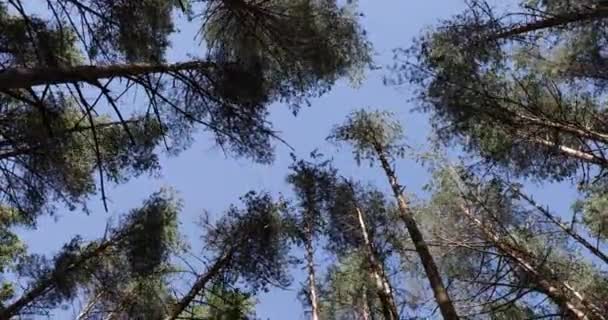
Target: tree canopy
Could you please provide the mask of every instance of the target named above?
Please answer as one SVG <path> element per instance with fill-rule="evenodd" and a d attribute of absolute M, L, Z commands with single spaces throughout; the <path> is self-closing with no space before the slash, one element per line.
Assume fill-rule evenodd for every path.
<path fill-rule="evenodd" d="M 395 50 L 389 68 L 377 68 L 372 40 L 365 28 L 372 26 L 357 1 L 303 0 L 0 0 L 0 319 L 72 318 L 79 320 L 151 319 L 258 320 L 258 303 L 276 295 L 300 296 L 304 317 L 314 320 L 489 319 L 521 320 L 544 319 L 608 320 L 608 210 L 606 89 L 608 84 L 608 2 L 599 0 L 524 0 L 503 5 L 485 0 L 467 0 L 462 11 L 417 33 L 416 39 Z M 248 183 L 246 177 L 192 180 L 201 199 L 207 185 L 226 194 L 241 194 L 235 203 L 194 214 L 173 188 L 161 188 L 133 209 L 123 208 L 103 225 L 95 226 L 96 236 L 75 235 L 56 250 L 33 251 L 27 233 L 58 237 L 44 232 L 50 221 L 63 227 L 65 210 L 87 218 L 109 212 L 109 190 L 119 184 L 131 185 L 135 179 L 163 173 L 165 158 L 176 157 L 205 137 L 225 155 L 272 169 L 282 180 L 278 183 Z M 409 138 L 423 133 L 406 131 L 417 118 L 386 106 L 355 105 L 307 158 L 274 128 L 272 109 L 284 107 L 295 116 L 347 79 L 356 86 L 372 71 L 371 83 L 382 73 L 385 86 L 414 89 L 410 101 L 429 116 L 432 131 L 422 146 L 411 144 Z M 274 147 L 280 143 L 290 146 L 290 164 Z M 302 126 L 298 134 L 307 141 L 318 128 Z M 560 193 L 543 197 L 544 191 L 558 185 Z M 422 189 L 412 177 L 427 177 Z M 182 34 L 183 27 L 193 27 L 194 34 Z M 303 317 L 294 309 L 292 318 Z"/>

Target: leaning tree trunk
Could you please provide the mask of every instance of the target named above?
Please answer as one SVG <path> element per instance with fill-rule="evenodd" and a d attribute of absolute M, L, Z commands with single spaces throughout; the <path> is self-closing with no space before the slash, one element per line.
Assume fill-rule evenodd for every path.
<path fill-rule="evenodd" d="M 458 315 L 445 287 L 434 259 L 415 220 L 407 202 L 402 192 L 402 187 L 398 181 L 395 173 L 391 167 L 387 157 L 384 151 L 380 146 L 376 145 L 375 147 L 377 155 L 388 179 L 390 185 L 397 201 L 400 217 L 404 222 L 418 254 L 434 294 L 435 299 L 438 305 L 443 318 L 447 320 L 459 319 Z"/>
<path fill-rule="evenodd" d="M 199 276 L 186 295 L 185 295 L 176 303 L 171 307 L 169 314 L 165 318 L 165 320 L 174 320 L 179 318 L 184 311 L 205 288 L 210 281 L 219 275 L 224 268 L 228 265 L 235 251 L 235 247 L 233 247 L 219 257 L 214 263 L 203 275 Z"/>
<path fill-rule="evenodd" d="M 503 39 L 545 29 L 564 26 L 569 24 L 608 18 L 608 8 L 601 4 L 597 4 L 598 7 L 590 10 L 554 15 L 550 16 L 550 17 L 529 23 L 516 26 L 509 29 L 502 30 L 486 38 L 489 40 L 496 40 Z"/>
<path fill-rule="evenodd" d="M 398 320 L 398 313 L 391 286 L 389 281 L 387 278 L 383 267 L 378 260 L 377 252 L 370 238 L 365 222 L 363 213 L 357 205 L 355 208 L 362 236 L 365 246 L 366 257 L 371 269 L 371 276 L 373 277 L 376 288 L 377 294 L 382 304 L 383 314 L 386 320 Z"/>
<path fill-rule="evenodd" d="M 532 254 L 526 250 L 520 247 L 503 240 L 493 229 L 487 226 L 470 212 L 463 204 L 460 204 L 462 213 L 479 228 L 486 240 L 491 242 L 501 253 L 510 258 L 528 275 L 529 281 L 531 281 L 547 296 L 558 306 L 564 315 L 571 319 L 582 319 L 605 320 L 605 317 L 600 309 L 584 298 L 584 296 L 566 283 L 559 280 L 555 271 L 548 266 L 537 266 L 531 261 Z"/>
<path fill-rule="evenodd" d="M 559 218 L 555 216 L 546 208 L 544 208 L 536 203 L 533 199 L 519 190 L 515 189 L 516 194 L 521 197 L 536 208 L 541 214 L 580 244 L 601 260 L 608 265 L 608 255 L 592 244 L 576 232 L 571 228 L 562 222 Z"/>
<path fill-rule="evenodd" d="M 143 75 L 159 73 L 175 73 L 190 70 L 207 70 L 218 66 L 210 62 L 200 61 L 191 61 L 182 63 L 168 64 L 134 63 L 126 64 L 100 65 L 82 65 L 59 67 L 10 68 L 4 69 L 0 72 L 0 90 L 19 89 L 25 89 L 40 85 L 52 85 L 79 82 L 86 82 L 97 83 L 98 80 L 110 78 L 123 78 L 138 77 Z"/>
<path fill-rule="evenodd" d="M 306 260 L 308 276 L 308 296 L 311 306 L 311 320 L 319 320 L 319 311 L 318 298 L 316 288 L 315 272 L 314 263 L 314 256 L 313 241 L 312 228 L 309 226 L 307 226 L 305 232 L 305 244 Z"/>

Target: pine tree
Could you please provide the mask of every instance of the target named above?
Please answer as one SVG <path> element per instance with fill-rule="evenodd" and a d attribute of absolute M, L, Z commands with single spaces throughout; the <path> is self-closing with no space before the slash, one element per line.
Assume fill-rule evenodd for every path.
<path fill-rule="evenodd" d="M 508 301 L 499 304 L 504 309 L 520 303 L 525 308 L 531 293 L 539 293 L 549 298 L 559 310 L 559 315 L 577 319 L 604 319 L 606 308 L 602 291 L 592 285 L 585 284 L 585 278 L 590 277 L 601 287 L 602 276 L 579 255 L 571 253 L 567 242 L 568 236 L 555 226 L 548 227 L 532 216 L 512 190 L 506 189 L 497 181 L 479 182 L 455 168 L 447 168 L 438 172 L 432 208 L 438 212 L 446 219 L 452 219 L 457 222 L 443 225 L 444 230 L 460 225 L 446 241 L 469 252 L 477 250 L 477 253 L 462 261 L 471 261 L 476 274 L 471 281 L 487 285 L 481 286 L 477 295 L 492 290 L 491 298 L 496 295 Z M 456 236 L 458 228 L 468 229 L 466 236 Z M 492 268 L 487 281 L 486 268 Z M 494 292 L 508 290 L 502 296 Z M 544 315 L 552 313 L 546 310 Z M 465 289 L 472 284 L 465 284 Z M 479 268 L 474 266 L 480 262 Z M 468 272 L 460 272 L 461 276 Z M 491 310 L 496 312 L 501 308 Z"/>
<path fill-rule="evenodd" d="M 364 258 L 365 263 L 360 265 L 367 277 L 372 283 L 371 289 L 374 294 L 378 296 L 384 319 L 398 319 L 398 312 L 392 286 L 386 272 L 384 261 L 387 255 L 385 248 L 381 247 L 381 242 L 387 243 L 386 239 L 381 239 L 383 230 L 389 228 L 387 224 L 386 201 L 380 192 L 371 188 L 367 189 L 358 184 L 338 176 L 338 172 L 329 161 L 320 161 L 316 163 L 300 161 L 293 166 L 293 171 L 288 180 L 301 186 L 296 189 L 296 196 L 300 199 L 308 199 L 306 203 L 316 203 L 315 217 L 318 221 L 319 230 L 327 240 L 327 251 L 336 255 L 340 259 L 353 255 L 358 255 Z"/>
<path fill-rule="evenodd" d="M 162 289 L 162 283 L 154 281 L 154 274 L 160 272 L 168 266 L 168 259 L 177 242 L 177 213 L 180 204 L 168 192 L 161 192 L 151 196 L 142 207 L 131 211 L 121 223 L 119 227 L 111 228 L 107 236 L 95 242 L 85 243 L 78 237 L 69 242 L 51 259 L 36 255 L 22 255 L 14 268 L 20 280 L 27 280 L 29 285 L 21 292 L 14 292 L 14 298 L 4 300 L 0 309 L 0 318 L 7 319 L 23 314 L 34 313 L 43 313 L 77 296 L 80 290 L 105 297 L 104 303 L 114 303 L 116 313 L 145 315 L 157 312 L 155 308 L 164 306 L 162 301 L 148 300 L 138 294 L 136 299 L 126 304 L 128 297 L 145 286 L 151 286 L 139 292 L 144 293 L 154 292 Z M 162 299 L 163 293 L 152 298 Z M 120 299 L 119 303 L 111 299 Z"/>
<path fill-rule="evenodd" d="M 606 167 L 607 162 L 600 150 L 607 140 L 604 123 L 603 98 L 598 93 L 606 82 L 594 70 L 602 70 L 602 27 L 606 22 L 606 8 L 594 1 L 537 1 L 524 3 L 524 11 L 513 19 L 506 18 L 510 13 L 497 13 L 484 1 L 474 1 L 468 10 L 423 36 L 407 54 L 409 60 L 396 69 L 397 76 L 407 76 L 410 81 L 420 87 L 419 96 L 425 108 L 433 111 L 433 117 L 439 136 L 443 141 L 461 143 L 467 150 L 475 152 L 491 163 L 500 165 L 520 176 L 530 176 L 560 180 L 571 177 L 579 177 L 583 170 Z"/>
<path fill-rule="evenodd" d="M 398 62 L 395 70 L 396 80 L 407 80 L 419 87 L 419 97 L 424 109 L 431 112 L 437 138 L 447 145 L 463 147 L 465 151 L 484 160 L 483 167 L 503 176 L 551 182 L 575 181 L 582 197 L 576 200 L 572 226 L 565 223 L 522 191 L 519 196 L 524 197 L 542 214 L 587 250 L 606 262 L 606 256 L 598 247 L 604 241 L 606 215 L 603 209 L 606 196 L 606 180 L 603 172 L 608 165 L 604 152 L 607 140 L 604 88 L 607 80 L 602 73 L 605 68 L 605 37 L 604 27 L 608 18 L 605 4 L 598 1 L 522 1 L 522 13 L 499 12 L 483 1 L 473 1 L 468 9 L 418 39 L 417 44 L 401 56 L 407 59 L 404 63 Z M 578 232 L 573 230 L 579 221 L 587 228 Z M 596 236 L 595 241 L 588 240 L 587 233 Z"/>
<path fill-rule="evenodd" d="M 92 195 L 98 193 L 107 209 L 107 183 L 124 183 L 134 177 L 158 171 L 161 146 L 172 156 L 189 146 L 196 130 L 201 129 L 211 134 L 215 143 L 226 152 L 262 163 L 273 161 L 273 139 L 279 139 L 268 120 L 268 105 L 278 102 L 285 103 L 295 112 L 311 98 L 326 93 L 339 78 L 361 72 L 370 62 L 369 46 L 352 6 L 342 6 L 332 1 L 281 1 L 219 0 L 196 2 L 185 0 L 52 0 L 33 5 L 21 0 L 0 3 L 0 175 L 0 264 L 3 280 L 0 290 L 0 318 L 40 312 L 45 313 L 76 297 L 86 299 L 81 318 L 100 313 L 112 318 L 174 317 L 200 295 L 219 274 L 245 280 L 259 290 L 269 281 L 284 283 L 287 277 L 279 271 L 282 262 L 268 262 L 281 256 L 283 241 L 259 229 L 273 225 L 278 228 L 269 198 L 248 195 L 245 202 L 251 207 L 243 212 L 233 207 L 225 219 L 207 234 L 215 266 L 193 282 L 188 295 L 172 298 L 169 277 L 175 267 L 167 263 L 168 255 L 154 250 L 167 250 L 162 237 L 149 239 L 162 230 L 137 227 L 124 231 L 140 222 L 125 220 L 124 227 L 112 227 L 100 241 L 88 243 L 76 238 L 52 258 L 29 254 L 14 230 L 35 227 L 40 215 L 54 213 L 58 208 L 83 209 Z M 169 38 L 178 32 L 175 26 L 177 16 L 199 25 L 201 33 L 194 43 L 202 48 L 186 61 L 168 61 L 167 54 L 172 47 Z M 3 277 L 14 274 L 28 283 L 22 291 Z M 156 261 L 135 261 L 134 253 L 158 254 Z M 127 215 L 128 219 L 161 201 L 154 196 L 149 204 Z M 235 234 L 256 238 L 230 242 Z M 259 264 L 248 261 L 250 256 L 258 257 Z"/>
<path fill-rule="evenodd" d="M 306 295 L 311 308 L 311 320 L 320 320 L 320 306 L 315 263 L 315 243 L 325 227 L 326 223 L 326 219 L 324 215 L 326 204 L 326 196 L 332 192 L 333 184 L 333 177 L 330 173 L 319 170 L 303 161 L 298 161 L 291 166 L 292 173 L 287 177 L 287 181 L 293 188 L 296 200 L 296 205 L 293 212 L 289 213 L 286 218 L 291 226 L 291 233 L 294 243 L 304 248 L 307 277 L 307 286 L 305 290 Z"/>
<path fill-rule="evenodd" d="M 69 242 L 51 259 L 38 255 L 21 254 L 16 265 L 11 268 L 17 277 L 17 281 L 29 283 L 24 289 L 19 290 L 16 282 L 4 282 L 0 318 L 5 319 L 31 314 L 40 315 L 49 313 L 63 304 L 84 298 L 85 302 L 79 312 L 78 319 L 173 319 L 201 312 L 217 316 L 216 310 L 200 310 L 200 300 L 218 305 L 218 294 L 229 300 L 223 307 L 226 313 L 232 312 L 246 317 L 251 314 L 251 306 L 246 302 L 260 290 L 266 290 L 270 286 L 286 286 L 290 281 L 285 269 L 287 265 L 287 238 L 282 226 L 281 213 L 285 204 L 275 201 L 267 194 L 249 193 L 242 197 L 243 207 L 232 206 L 221 219 L 214 224 L 207 224 L 204 236 L 206 242 L 208 258 L 211 262 L 206 269 L 192 271 L 196 276 L 187 277 L 185 294 L 175 294 L 184 290 L 174 276 L 183 268 L 173 261 L 186 247 L 178 231 L 177 216 L 181 205 L 170 192 L 163 191 L 151 196 L 142 207 L 131 211 L 116 227 L 110 227 L 105 237 L 97 241 L 86 243 L 78 237 Z"/>
<path fill-rule="evenodd" d="M 334 141 L 350 143 L 353 148 L 353 153 L 357 162 L 368 160 L 378 160 L 387 178 L 399 209 L 400 217 L 404 223 L 421 261 L 438 305 L 442 314 L 445 319 L 458 319 L 458 315 L 445 287 L 441 275 L 422 233 L 414 217 L 411 209 L 403 193 L 404 188 L 399 182 L 389 159 L 403 154 L 403 147 L 399 145 L 402 130 L 399 124 L 393 120 L 391 114 L 376 111 L 368 112 L 364 110 L 360 110 L 351 114 L 344 124 L 336 127 L 329 138 Z"/>
<path fill-rule="evenodd" d="M 237 288 L 231 288 L 229 284 L 226 284 L 222 281 L 218 281 L 212 285 L 210 289 L 205 292 L 205 296 L 202 300 L 206 303 L 194 307 L 192 311 L 182 314 L 180 318 L 202 319 L 225 320 L 238 320 L 255 319 L 254 314 L 254 308 L 255 304 L 250 294 L 243 292 Z"/>
<path fill-rule="evenodd" d="M 163 319 L 168 320 L 178 319 L 184 314 L 191 314 L 198 311 L 194 303 L 198 296 L 204 295 L 211 286 L 214 280 L 222 279 L 227 284 L 234 285 L 240 282 L 245 283 L 249 291 L 253 294 L 260 290 L 267 290 L 270 285 L 283 287 L 290 283 L 289 277 L 286 272 L 288 246 L 287 231 L 282 218 L 282 213 L 285 209 L 285 205 L 282 201 L 275 202 L 269 194 L 250 192 L 241 198 L 244 207 L 231 206 L 217 223 L 209 227 L 204 236 L 206 246 L 216 256 L 205 272 L 201 274 L 189 285 L 190 289 L 173 304 L 168 315 Z"/>
<path fill-rule="evenodd" d="M 100 192 L 105 205 L 107 182 L 123 182 L 132 177 L 158 168 L 158 151 L 162 145 L 173 155 L 191 143 L 191 135 L 197 127 L 208 131 L 225 151 L 264 163 L 272 162 L 273 155 L 272 139 L 277 136 L 267 120 L 267 106 L 274 102 L 287 102 L 295 110 L 309 98 L 326 92 L 338 78 L 363 69 L 370 60 L 368 44 L 353 12 L 331 1 L 282 1 L 216 0 L 196 3 L 185 0 L 49 0 L 40 15 L 22 0 L 0 3 L 0 53 L 2 60 L 0 71 L 0 133 L 4 138 L 0 142 L 2 204 L 32 216 L 58 199 L 70 206 L 77 206 L 93 193 Z M 165 57 L 171 47 L 169 39 L 176 31 L 174 19 L 179 15 L 201 25 L 200 38 L 207 50 L 202 49 L 189 61 L 168 61 Z M 131 99 L 137 91 L 139 99 L 134 107 Z"/>

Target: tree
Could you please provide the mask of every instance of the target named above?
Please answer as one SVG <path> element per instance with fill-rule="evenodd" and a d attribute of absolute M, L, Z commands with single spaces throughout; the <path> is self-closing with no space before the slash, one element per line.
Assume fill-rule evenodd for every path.
<path fill-rule="evenodd" d="M 588 250 L 605 261 L 606 257 L 597 247 L 601 241 L 606 215 L 602 208 L 606 192 L 605 171 L 608 165 L 604 152 L 607 141 L 605 102 L 602 92 L 606 87 L 605 66 L 605 25 L 608 17 L 605 4 L 597 1 L 524 1 L 521 12 L 499 12 L 483 1 L 472 1 L 468 9 L 420 38 L 414 46 L 403 55 L 407 60 L 397 63 L 395 70 L 396 78 L 405 77 L 419 88 L 419 97 L 424 109 L 432 112 L 435 130 L 440 141 L 448 145 L 457 145 L 477 157 L 481 158 L 485 169 L 492 168 L 495 173 L 512 178 L 529 178 L 539 181 L 576 181 L 582 197 L 577 202 L 570 227 L 554 217 L 550 211 L 536 205 L 537 209 Z M 588 228 L 582 232 L 572 231 L 579 220 Z M 587 232 L 597 237 L 595 246 L 585 238 Z"/>
<path fill-rule="evenodd" d="M 209 290 L 205 292 L 205 297 L 203 298 L 204 304 L 194 308 L 191 314 L 184 314 L 182 317 L 194 319 L 233 320 L 254 319 L 254 308 L 255 304 L 250 295 L 247 293 L 242 292 L 238 289 L 231 288 L 221 281 L 217 281 Z"/>
<path fill-rule="evenodd" d="M 371 188 L 366 189 L 359 185 L 338 176 L 338 171 L 332 166 L 330 161 L 322 161 L 318 163 L 299 161 L 292 167 L 293 171 L 288 180 L 296 186 L 296 196 L 300 201 L 300 205 L 304 205 L 311 210 L 302 219 L 307 218 L 309 222 L 315 219 L 318 231 L 326 236 L 328 249 L 340 259 L 352 255 L 359 255 L 365 259 L 365 264 L 360 265 L 366 272 L 368 277 L 374 281 L 372 287 L 380 300 L 383 313 L 385 319 L 398 319 L 398 313 L 392 287 L 386 273 L 384 260 L 387 254 L 382 244 L 388 242 L 379 235 L 388 228 L 387 224 L 386 201 L 380 192 Z M 310 260 L 313 256 L 308 254 Z M 310 230 L 305 227 L 303 230 Z"/>
<path fill-rule="evenodd" d="M 65 245 L 59 253 L 49 260 L 43 256 L 23 255 L 15 268 L 20 279 L 30 282 L 18 297 L 3 300 L 0 310 L 0 318 L 7 319 L 23 314 L 34 313 L 43 313 L 65 301 L 75 298 L 81 289 L 93 295 L 104 295 L 107 299 L 103 303 L 117 303 L 115 299 L 126 298 L 136 290 L 141 289 L 141 285 L 150 286 L 141 293 L 157 292 L 157 290 L 147 291 L 152 287 L 162 288 L 162 282 L 154 282 L 154 275 L 167 267 L 169 255 L 177 243 L 177 213 L 180 205 L 167 191 L 152 195 L 141 208 L 132 210 L 121 223 L 121 227 L 111 228 L 105 238 L 87 244 L 77 237 Z M 118 304 L 114 304 L 116 313 L 144 315 L 158 312 L 157 308 L 163 301 L 155 301 L 138 296 L 141 300 L 134 300 L 127 304 L 121 304 L 129 300 L 123 300 Z M 152 298 L 163 299 L 163 294 Z"/>
<path fill-rule="evenodd" d="M 405 76 L 420 88 L 419 96 L 425 107 L 435 112 L 433 118 L 440 137 L 443 141 L 462 143 L 467 150 L 475 152 L 491 163 L 501 165 L 517 175 L 561 180 L 590 170 L 606 168 L 607 161 L 600 150 L 606 142 L 602 98 L 597 94 L 605 82 L 596 70 L 602 70 L 603 27 L 606 20 L 606 8 L 592 1 L 581 1 L 573 4 L 569 1 L 546 1 L 526 2 L 522 14 L 509 13 L 498 14 L 484 1 L 474 1 L 468 10 L 422 37 L 408 53 L 409 60 L 396 69 L 397 75 Z"/>
<path fill-rule="evenodd" d="M 5 292 L 13 294 L 4 294 L 0 311 L 0 318 L 7 319 L 17 316 L 48 313 L 63 303 L 82 298 L 86 301 L 78 314 L 78 319 L 172 319 L 201 312 L 214 317 L 220 311 L 208 309 L 200 310 L 201 302 L 225 309 L 219 313 L 238 313 L 244 317 L 250 315 L 251 307 L 247 302 L 259 290 L 266 290 L 270 285 L 285 286 L 290 282 L 285 270 L 287 248 L 286 235 L 283 230 L 280 213 L 284 208 L 282 202 L 274 202 L 268 194 L 247 193 L 243 198 L 244 208 L 232 206 L 221 219 L 214 224 L 207 224 L 204 238 L 208 249 L 209 266 L 202 273 L 194 268 L 186 272 L 180 264 L 173 262 L 186 248 L 177 230 L 177 215 L 180 205 L 170 193 L 163 191 L 150 197 L 141 208 L 132 211 L 120 222 L 119 227 L 108 228 L 106 237 L 86 244 L 78 237 L 70 242 L 52 259 L 34 255 L 21 255 L 18 265 L 14 267 L 19 281 L 29 281 L 28 286 L 21 292 L 17 292 L 16 287 L 4 285 Z M 186 294 L 175 296 L 180 287 L 176 273 L 186 279 Z M 219 304 L 219 298 L 227 300 L 222 308 Z"/>
<path fill-rule="evenodd" d="M 295 109 L 309 98 L 326 92 L 338 78 L 363 67 L 370 61 L 368 45 L 354 13 L 330 1 L 280 1 L 216 0 L 199 3 L 182 0 L 111 1 L 107 0 L 45 0 L 46 9 L 33 8 L 21 0 L 12 0 L 0 5 L 0 26 L 4 32 L 0 40 L 1 65 L 0 70 L 0 134 L 4 137 L 1 142 L 2 204 L 33 216 L 59 199 L 69 206 L 81 204 L 92 194 L 100 192 L 105 205 L 106 198 L 104 181 L 124 182 L 133 176 L 158 169 L 158 149 L 163 144 L 173 155 L 190 144 L 192 132 L 199 127 L 213 134 L 215 142 L 226 151 L 267 164 L 273 159 L 272 140 L 276 135 L 267 119 L 267 106 L 274 102 L 287 102 Z M 201 26 L 201 38 L 207 48 L 188 61 L 169 62 L 165 57 L 170 46 L 169 37 L 176 32 L 174 19 L 179 13 Z M 136 93 L 139 99 L 132 105 Z"/>
<path fill-rule="evenodd" d="M 338 256 L 360 251 L 367 262 L 360 267 L 368 271 L 369 278 L 374 282 L 374 287 L 381 304 L 384 319 L 399 319 L 399 314 L 393 292 L 393 288 L 387 275 L 384 261 L 387 255 L 386 248 L 381 248 L 381 242 L 387 243 L 387 239 L 379 239 L 383 231 L 390 228 L 386 225 L 389 220 L 387 212 L 387 204 L 382 193 L 376 190 L 366 190 L 349 180 L 340 182 L 334 186 L 335 197 L 328 211 L 330 224 L 329 237 L 337 248 Z"/>
<path fill-rule="evenodd" d="M 398 156 L 403 154 L 403 147 L 397 144 L 401 136 L 401 126 L 392 119 L 390 114 L 379 112 L 368 112 L 364 110 L 359 110 L 351 114 L 343 125 L 335 127 L 329 138 L 337 142 L 346 142 L 352 145 L 355 158 L 358 162 L 365 160 L 379 160 L 390 185 L 399 209 L 400 217 L 405 224 L 424 268 L 436 300 L 444 319 L 459 319 L 455 308 L 449 296 L 433 257 L 404 195 L 403 190 L 389 161 L 390 157 Z"/>
<path fill-rule="evenodd" d="M 332 192 L 334 178 L 332 173 L 321 170 L 309 165 L 303 161 L 298 161 L 291 166 L 292 173 L 288 175 L 287 182 L 292 186 L 297 202 L 293 212 L 288 214 L 286 218 L 289 222 L 293 241 L 298 245 L 304 247 L 307 273 L 308 277 L 307 282 L 306 294 L 311 307 L 311 320 L 319 320 L 320 310 L 314 257 L 315 253 L 314 243 L 317 238 L 324 229 L 326 223 L 324 215 L 326 204 L 325 197 Z"/>
<path fill-rule="evenodd" d="M 509 295 L 516 294 L 511 303 L 504 305 L 509 306 L 516 301 L 524 302 L 523 297 L 533 292 L 540 293 L 548 297 L 558 307 L 560 315 L 578 319 L 604 319 L 605 310 L 603 290 L 585 283 L 584 279 L 588 277 L 595 278 L 594 283 L 602 285 L 602 276 L 584 263 L 580 256 L 569 254 L 566 240 L 568 235 L 559 235 L 559 231 L 552 229 L 532 220 L 525 208 L 518 204 L 518 198 L 507 188 L 505 192 L 496 181 L 476 182 L 473 177 L 465 178 L 454 168 L 444 168 L 438 175 L 433 201 L 436 210 L 440 210 L 446 217 L 453 213 L 456 219 L 462 219 L 463 227 L 469 229 L 468 238 L 477 236 L 491 247 L 485 247 L 478 242 L 474 247 L 468 246 L 469 250 L 478 250 L 482 252 L 495 250 L 510 266 L 502 276 L 500 268 L 496 269 L 495 282 L 488 282 L 486 289 L 495 286 L 513 288 Z M 465 246 L 468 242 L 475 243 L 474 239 L 460 240 L 451 238 L 453 244 Z M 475 279 L 480 279 L 482 267 Z M 515 284 L 508 285 L 508 281 L 516 280 Z"/>
<path fill-rule="evenodd" d="M 274 202 L 270 195 L 262 193 L 249 192 L 241 198 L 244 205 L 242 209 L 232 205 L 220 220 L 206 232 L 204 237 L 207 247 L 216 255 L 205 272 L 198 275 L 190 285 L 189 290 L 173 304 L 164 320 L 173 320 L 190 313 L 197 312 L 194 302 L 197 297 L 204 293 L 208 286 L 213 280 L 222 279 L 229 284 L 235 284 L 241 280 L 254 293 L 260 290 L 267 290 L 268 285 L 285 286 L 290 282 L 286 271 L 288 246 L 287 241 L 287 235 L 284 224 L 281 218 L 281 213 L 285 210 L 284 203 Z M 196 310 L 190 311 L 193 306 Z"/>
<path fill-rule="evenodd" d="M 0 3 L 0 202 L 0 265 L 3 276 L 15 272 L 20 279 L 31 280 L 22 293 L 7 280 L 0 291 L 0 318 L 30 312 L 45 312 L 78 295 L 87 299 L 82 317 L 101 312 L 116 318 L 153 315 L 164 317 L 168 311 L 159 309 L 172 303 L 167 276 L 176 270 L 167 264 L 167 255 L 153 250 L 167 250 L 158 234 L 161 230 L 145 230 L 135 226 L 140 222 L 125 220 L 124 227 L 112 227 L 103 239 L 88 244 L 76 238 L 52 258 L 29 255 L 14 229 L 35 227 L 39 215 L 55 212 L 58 208 L 83 209 L 91 196 L 99 192 L 105 206 L 107 184 L 125 182 L 136 176 L 158 171 L 160 146 L 165 146 L 169 155 L 177 154 L 191 143 L 193 132 L 200 128 L 211 133 L 216 143 L 227 152 L 267 164 L 273 160 L 273 139 L 278 138 L 267 119 L 269 105 L 276 102 L 288 103 L 294 112 L 310 98 L 326 93 L 338 78 L 362 71 L 370 61 L 369 46 L 357 21 L 358 15 L 354 6 L 343 7 L 331 1 L 281 1 L 218 0 L 198 2 L 183 0 L 50 0 L 34 4 L 19 0 Z M 169 38 L 176 33 L 175 20 L 179 15 L 200 25 L 201 50 L 186 61 L 169 61 L 166 57 L 171 46 Z M 263 249 L 240 247 L 228 250 L 231 254 L 223 259 L 225 251 L 214 248 L 224 274 L 228 268 L 239 278 L 253 278 L 259 267 L 242 257 L 243 250 L 263 255 Z M 131 260 L 136 253 L 159 254 L 156 262 Z M 248 228 L 239 218 L 219 228 Z M 130 213 L 128 217 L 147 210 L 157 202 Z M 211 280 L 200 279 L 203 288 Z M 279 274 L 261 274 L 268 279 Z"/>

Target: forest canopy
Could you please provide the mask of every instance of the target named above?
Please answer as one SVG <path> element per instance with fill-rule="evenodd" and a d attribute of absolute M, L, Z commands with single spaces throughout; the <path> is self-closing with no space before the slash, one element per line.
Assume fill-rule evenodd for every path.
<path fill-rule="evenodd" d="M 293 319 L 329 320 L 472 319 L 608 319 L 608 117 L 606 113 L 608 74 L 608 2 L 600 0 L 464 1 L 446 17 L 434 12 L 425 29 L 406 23 L 416 36 L 412 40 L 378 26 L 397 4 L 322 0 L 0 0 L 0 319 L 162 319 L 249 320 L 266 318 L 262 304 L 288 312 Z M 135 183 L 144 181 L 156 186 L 171 159 L 186 159 L 181 165 L 199 202 L 189 203 L 176 188 L 164 187 L 151 194 L 141 194 Z M 136 207 L 112 201 L 115 190 L 128 190 L 122 197 L 144 200 Z M 36 250 L 36 239 L 53 240 L 69 237 L 61 247 Z M 244 172 L 250 168 L 266 168 L 272 173 L 255 182 Z M 396 93 L 395 106 L 382 106 L 384 88 Z M 237 199 L 216 199 L 203 193 L 211 188 L 229 198 L 238 193 Z M 373 107 L 356 98 L 371 87 Z M 221 164 L 206 161 L 212 153 L 223 153 Z M 242 174 L 226 164 L 238 160 Z M 74 226 L 73 217 L 91 222 Z M 429 121 L 428 129 L 418 133 L 421 123 Z M 300 304 L 281 303 L 297 296 Z M 392 50 L 389 59 L 384 51 L 388 42 Z M 315 150 L 302 150 L 302 146 L 318 145 Z M 284 123 L 291 135 L 280 132 Z"/>

